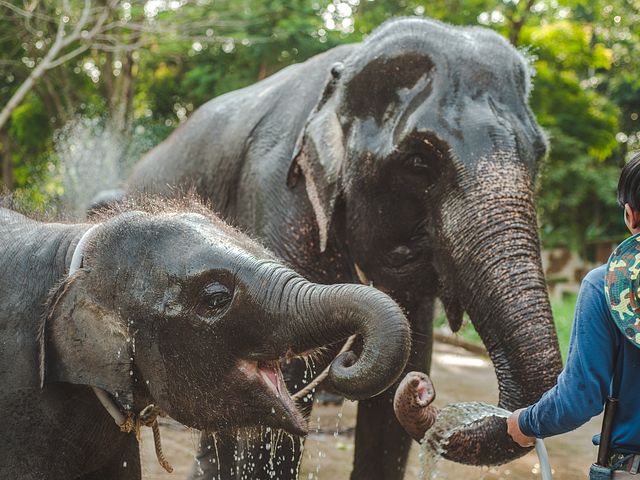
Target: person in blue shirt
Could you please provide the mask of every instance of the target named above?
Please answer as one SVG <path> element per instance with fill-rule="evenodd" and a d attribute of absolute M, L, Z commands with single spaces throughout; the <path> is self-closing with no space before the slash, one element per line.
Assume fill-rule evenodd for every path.
<path fill-rule="evenodd" d="M 640 454 L 640 343 L 640 310 L 639 287 L 628 279 L 635 266 L 640 272 L 640 255 L 623 257 L 627 262 L 619 263 L 614 254 L 608 265 L 603 265 L 589 272 L 583 280 L 578 297 L 566 366 L 558 378 L 557 384 L 543 395 L 538 402 L 524 409 L 517 410 L 507 419 L 508 433 L 520 446 L 532 446 L 535 439 L 561 434 L 575 429 L 602 412 L 605 401 L 610 394 L 615 369 L 619 386 L 619 403 L 614 419 L 611 441 L 612 463 L 624 455 L 626 460 L 618 463 L 619 471 L 614 471 L 613 478 L 640 478 L 640 474 L 634 476 L 640 459 L 628 454 Z M 622 170 L 618 186 L 618 202 L 624 209 L 624 220 L 629 230 L 634 236 L 621 244 L 619 250 L 630 241 L 635 242 L 632 248 L 640 250 L 640 218 L 640 151 Z M 625 269 L 623 274 L 632 288 L 619 292 L 621 301 L 611 303 L 604 290 L 625 285 L 615 285 L 618 265 Z M 627 315 L 626 320 L 629 325 L 623 325 L 619 318 L 623 309 Z"/>

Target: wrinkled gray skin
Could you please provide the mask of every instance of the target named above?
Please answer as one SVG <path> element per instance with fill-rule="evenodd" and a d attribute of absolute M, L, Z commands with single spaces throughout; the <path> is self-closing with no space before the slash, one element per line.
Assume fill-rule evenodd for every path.
<path fill-rule="evenodd" d="M 369 281 L 395 298 L 407 312 L 414 332 L 409 370 L 430 371 L 433 299 L 442 299 L 453 331 L 458 329 L 466 310 L 487 348 L 498 376 L 501 406 L 511 410 L 534 402 L 555 383 L 561 362 L 541 265 L 534 198 L 534 182 L 538 166 L 546 151 L 546 141 L 527 104 L 530 87 L 528 65 L 524 58 L 498 34 L 483 28 L 455 27 L 424 19 L 406 18 L 389 21 L 374 31 L 363 43 L 338 47 L 286 69 L 250 87 L 221 96 L 200 107 L 187 122 L 141 160 L 129 181 L 129 192 L 152 192 L 169 196 L 191 188 L 210 200 L 224 218 L 245 228 L 310 279 L 324 283 Z M 392 414 L 393 388 L 384 394 L 359 404 L 353 479 L 402 479 L 411 440 Z M 253 463 L 233 462 L 234 445 L 217 443 L 222 461 L 214 465 L 204 460 L 205 478 L 236 478 L 271 478 L 267 461 L 260 465 L 258 452 L 252 452 Z M 508 438 L 504 421 L 473 435 L 478 441 L 497 446 L 496 460 L 507 461 L 525 453 Z M 295 442 L 282 447 L 282 461 L 273 475 L 281 479 L 293 478 L 299 454 Z M 290 384 L 300 386 L 300 377 L 293 372 Z"/>
<path fill-rule="evenodd" d="M 333 361 L 329 379 L 336 389 L 353 398 L 363 398 L 383 391 L 398 377 L 409 355 L 410 334 L 406 318 L 392 299 L 373 288 L 353 285 L 314 285 L 274 259 L 266 250 L 212 217 L 191 213 L 163 211 L 152 214 L 134 211 L 113 216 L 92 231 L 80 271 L 66 276 L 76 244 L 90 225 L 41 224 L 12 211 L 0 209 L 0 409 L 3 415 L 0 436 L 0 479 L 141 479 L 138 444 L 134 433 L 122 433 L 88 386 L 104 388 L 124 412 L 138 412 L 151 402 L 188 427 L 223 432 L 263 425 L 303 436 L 307 424 L 289 396 L 277 365 L 280 358 L 305 352 L 359 333 L 364 344 L 358 358 L 351 351 Z"/>

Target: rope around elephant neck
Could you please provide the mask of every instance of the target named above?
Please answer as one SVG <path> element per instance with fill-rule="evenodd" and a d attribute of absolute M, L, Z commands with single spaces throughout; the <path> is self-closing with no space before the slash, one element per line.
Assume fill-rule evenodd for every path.
<path fill-rule="evenodd" d="M 146 407 L 137 415 L 130 413 L 125 417 L 116 403 L 114 402 L 106 391 L 95 386 L 91 386 L 97 398 L 103 406 L 112 417 L 122 432 L 126 433 L 130 433 L 134 432 L 139 443 L 140 440 L 140 430 L 141 426 L 152 427 L 156 455 L 159 463 L 168 473 L 173 473 L 173 468 L 166 459 L 162 450 L 159 426 L 157 419 L 158 416 L 166 417 L 166 413 L 159 407 L 151 404 Z M 83 235 L 74 250 L 68 274 L 70 276 L 77 272 L 82 266 L 84 255 L 84 251 L 92 234 L 101 224 L 96 224 L 89 228 Z"/>
<path fill-rule="evenodd" d="M 292 396 L 291 397 L 295 402 L 302 399 L 305 397 L 323 381 L 325 380 L 328 375 L 331 365 L 330 364 L 315 378 L 308 384 Z M 353 336 L 349 337 L 336 357 L 350 349 L 354 342 L 356 335 L 351 335 Z"/>
<path fill-rule="evenodd" d="M 157 417 L 166 417 L 167 415 L 160 407 L 150 404 L 140 411 L 139 415 L 129 414 L 124 423 L 119 426 L 121 431 L 125 433 L 135 433 L 139 442 L 140 439 L 140 430 L 141 426 L 152 427 L 156 455 L 159 463 L 168 473 L 172 473 L 173 469 L 171 465 L 166 459 L 163 452 L 161 442 L 159 426 Z"/>

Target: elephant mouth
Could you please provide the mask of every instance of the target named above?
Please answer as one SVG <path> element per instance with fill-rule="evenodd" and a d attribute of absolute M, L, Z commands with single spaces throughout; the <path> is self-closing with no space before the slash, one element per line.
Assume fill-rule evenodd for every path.
<path fill-rule="evenodd" d="M 282 397 L 282 385 L 283 381 L 281 372 L 277 362 L 266 362 L 262 361 L 257 363 L 258 371 L 263 381 L 268 388 L 270 388 L 277 397 Z"/>
<path fill-rule="evenodd" d="M 238 369 L 243 373 L 254 389 L 254 400 L 263 399 L 261 403 L 265 412 L 261 421 L 265 425 L 283 429 L 293 434 L 303 436 L 308 433 L 308 426 L 302 415 L 296 406 L 286 387 L 278 361 L 263 361 L 239 360 Z"/>

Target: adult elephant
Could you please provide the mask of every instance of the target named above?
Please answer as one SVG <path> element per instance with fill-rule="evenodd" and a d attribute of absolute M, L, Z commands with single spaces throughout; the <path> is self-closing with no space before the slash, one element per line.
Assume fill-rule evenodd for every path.
<path fill-rule="evenodd" d="M 381 25 L 363 43 L 341 46 L 286 69 L 252 86 L 223 95 L 200 107 L 181 127 L 140 161 L 128 183 L 129 192 L 152 192 L 170 196 L 190 188 L 211 200 L 225 218 L 254 234 L 300 272 L 318 282 L 370 282 L 396 299 L 408 313 L 414 334 L 409 368 L 429 372 L 434 298 L 441 298 L 452 330 L 458 330 L 467 311 L 494 363 L 500 390 L 499 405 L 510 410 L 532 403 L 555 383 L 561 362 L 541 265 L 534 197 L 534 183 L 539 162 L 548 145 L 528 106 L 530 67 L 521 54 L 496 33 L 482 28 L 456 27 L 421 18 L 400 18 Z M 353 479 L 401 479 L 411 441 L 393 416 L 393 388 L 385 394 L 359 403 Z M 233 478 L 237 475 L 283 479 L 295 477 L 297 457 L 288 452 L 274 473 L 252 471 L 259 455 L 233 455 L 235 446 L 224 446 L 222 457 L 236 466 L 204 464 L 207 478 Z M 525 453 L 507 437 L 503 420 L 470 436 L 479 443 L 496 444 L 495 461 L 507 461 Z"/>

